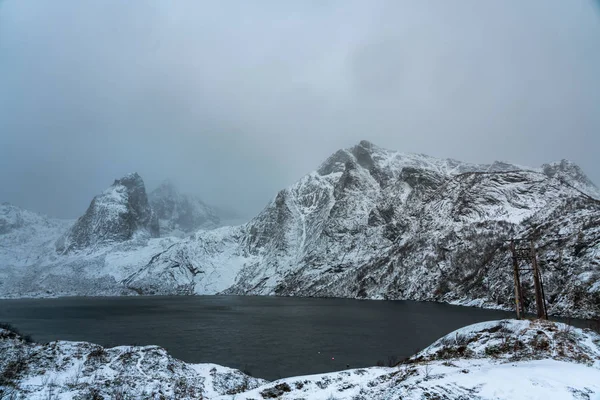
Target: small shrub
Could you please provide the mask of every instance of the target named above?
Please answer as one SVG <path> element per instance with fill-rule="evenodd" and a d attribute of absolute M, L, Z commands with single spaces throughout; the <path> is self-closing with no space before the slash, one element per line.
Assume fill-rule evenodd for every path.
<path fill-rule="evenodd" d="M 85 397 L 85 399 L 94 400 L 104 400 L 104 395 L 103 397 L 98 388 L 91 387 Z"/>
<path fill-rule="evenodd" d="M 192 385 L 186 377 L 182 377 L 177 380 L 174 389 L 174 391 L 176 398 L 190 397 L 194 398 L 198 396 L 197 388 Z"/>
<path fill-rule="evenodd" d="M 269 388 L 266 389 L 261 392 L 260 393 L 262 397 L 266 399 L 271 398 L 277 398 L 281 397 L 284 393 L 289 392 L 291 392 L 291 388 L 288 384 L 284 382 L 273 387 Z"/>
<path fill-rule="evenodd" d="M 426 381 L 430 379 L 432 370 L 432 366 L 430 364 L 426 364 L 424 370 L 424 380 L 426 380 Z"/>
<path fill-rule="evenodd" d="M 548 340 L 542 337 L 536 337 L 532 342 L 533 347 L 538 350 L 543 351 L 548 350 L 550 346 L 550 344 Z"/>
<path fill-rule="evenodd" d="M 134 353 L 134 348 L 132 347 L 130 347 L 122 353 L 120 354 L 119 359 L 122 361 L 120 362 L 126 363 L 130 361 L 133 357 Z"/>
<path fill-rule="evenodd" d="M 243 379 L 241 384 L 227 391 L 226 394 L 231 395 L 233 395 L 245 392 L 249 390 L 250 388 L 250 384 L 249 377 L 245 376 Z"/>
<path fill-rule="evenodd" d="M 27 364 L 23 358 L 20 357 L 15 360 L 10 361 L 5 365 L 4 369 L 0 371 L 0 386 L 14 386 L 15 382 L 27 368 Z"/>
<path fill-rule="evenodd" d="M 467 358 L 472 355 L 472 351 L 468 347 L 463 345 L 464 346 L 453 347 L 455 346 L 444 346 L 435 353 L 433 359 L 443 360 L 457 358 Z"/>
<path fill-rule="evenodd" d="M 73 389 L 77 387 L 79 385 L 82 374 L 83 368 L 83 364 L 80 364 L 77 369 L 74 375 L 66 379 L 65 383 L 69 388 Z"/>
<path fill-rule="evenodd" d="M 11 387 L 4 386 L 4 387 L 0 386 L 0 400 L 15 400 L 19 399 L 19 397 L 16 389 Z"/>
<path fill-rule="evenodd" d="M 409 366 L 405 366 L 400 368 L 395 372 L 390 375 L 390 376 L 395 378 L 395 384 L 399 384 L 404 381 L 411 376 L 418 374 L 416 368 Z"/>
<path fill-rule="evenodd" d="M 114 386 L 110 395 L 112 400 L 125 400 L 127 397 L 125 388 L 121 385 L 118 386 L 115 387 Z"/>
<path fill-rule="evenodd" d="M 485 348 L 485 354 L 490 357 L 494 357 L 495 358 L 502 354 L 505 350 L 502 345 L 492 345 Z"/>
<path fill-rule="evenodd" d="M 104 348 L 100 346 L 98 346 L 93 349 L 88 355 L 88 360 L 101 359 L 105 358 L 106 356 L 106 352 Z"/>

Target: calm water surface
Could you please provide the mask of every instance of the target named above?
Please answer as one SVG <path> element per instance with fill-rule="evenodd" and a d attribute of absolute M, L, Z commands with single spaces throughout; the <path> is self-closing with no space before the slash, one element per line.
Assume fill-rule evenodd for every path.
<path fill-rule="evenodd" d="M 254 376 L 268 379 L 333 371 L 353 367 L 374 366 L 379 359 L 386 362 L 391 355 L 400 358 L 414 354 L 442 336 L 460 327 L 482 321 L 514 317 L 512 313 L 431 303 L 403 301 L 367 301 L 344 299 L 216 296 L 193 297 L 115 297 L 0 300 L 0 321 L 11 323 L 23 332 L 31 335 L 39 342 L 58 340 L 89 341 L 105 346 L 154 344 L 164 347 L 175 357 L 193 363 L 210 362 L 246 370 Z"/>

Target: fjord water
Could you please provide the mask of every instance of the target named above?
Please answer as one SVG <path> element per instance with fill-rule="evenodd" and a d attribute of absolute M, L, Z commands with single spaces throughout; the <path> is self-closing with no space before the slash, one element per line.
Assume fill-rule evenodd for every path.
<path fill-rule="evenodd" d="M 352 368 L 372 366 L 382 359 L 387 365 L 388 357 L 406 357 L 427 346 L 440 337 L 458 328 L 475 322 L 513 317 L 512 313 L 432 303 L 404 301 L 367 301 L 342 299 L 217 296 L 193 297 L 107 297 L 0 300 L 0 321 L 10 323 L 39 342 L 58 340 L 87 341 L 105 346 L 154 344 L 166 348 L 170 354 L 187 362 L 199 363 L 209 362 L 246 370 L 254 376 L 268 379 L 317 373 L 345 369 L 348 364 Z"/>

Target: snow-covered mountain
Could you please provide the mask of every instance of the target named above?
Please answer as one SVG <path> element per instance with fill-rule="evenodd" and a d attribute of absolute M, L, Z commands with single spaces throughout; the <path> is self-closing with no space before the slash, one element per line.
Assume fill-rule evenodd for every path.
<path fill-rule="evenodd" d="M 529 170 L 504 163 L 476 165 L 384 150 L 364 141 L 355 147 L 337 152 L 318 169 L 278 195 L 258 216 L 244 226 L 199 233 L 155 256 L 149 264 L 126 280 L 126 285 L 142 293 L 212 293 L 309 296 L 434 300 L 494 307 L 511 307 L 512 272 L 506 240 L 536 234 L 544 266 L 545 284 L 552 312 L 597 316 L 599 308 L 600 203 L 562 180 L 544 174 L 542 170 Z"/>
<path fill-rule="evenodd" d="M 85 214 L 75 221 L 53 219 L 7 204 L 0 205 L 0 291 L 0 297 L 37 297 L 75 295 L 121 295 L 133 293 L 130 289 L 124 289 L 118 282 L 149 261 L 152 255 L 174 243 L 175 238 L 158 239 L 158 221 L 154 212 L 149 205 L 143 181 L 138 174 L 128 174 L 93 199 Z"/>
<path fill-rule="evenodd" d="M 546 176 L 557 178 L 596 199 L 600 200 L 600 190 L 594 184 L 585 174 L 579 166 L 568 160 L 560 160 L 562 161 L 542 165 L 541 169 Z"/>
<path fill-rule="evenodd" d="M 112 247 L 105 244 L 88 256 L 76 251 L 60 262 L 41 262 L 33 269 L 52 278 L 21 281 L 16 290 L 0 281 L 0 293 L 6 296 L 40 295 L 49 290 L 52 294 L 111 293 L 172 294 L 242 294 L 431 300 L 490 307 L 512 308 L 512 274 L 507 239 L 535 236 L 543 271 L 545 289 L 551 313 L 584 317 L 600 315 L 600 202 L 590 195 L 598 190 L 573 163 L 563 162 L 534 169 L 498 162 L 488 165 L 479 165 L 385 150 L 364 141 L 354 147 L 336 152 L 317 169 L 277 195 L 260 214 L 244 225 L 197 232 L 184 239 L 135 238 Z M 63 285 L 72 270 L 80 273 L 75 284 Z M 531 283 L 525 275 L 525 290 L 530 301 Z"/>
<path fill-rule="evenodd" d="M 73 221 L 56 219 L 22 209 L 8 203 L 1 203 L 0 208 L 0 267 L 12 266 L 19 267 L 25 267 L 32 264 L 54 252 L 54 243 L 56 238 L 64 234 L 73 223 Z M 5 270 L 0 268 L 0 275 Z"/>
<path fill-rule="evenodd" d="M 151 206 L 158 216 L 160 226 L 161 236 L 184 236 L 199 229 L 213 229 L 221 225 L 221 221 L 218 210 L 208 205 L 196 196 L 180 193 L 172 182 L 165 181 L 149 194 L 149 199 Z"/>
<path fill-rule="evenodd" d="M 136 235 L 147 235 L 151 237 L 159 237 L 159 228 L 157 216 L 150 206 L 143 181 L 137 173 L 133 173 L 115 181 L 110 187 L 101 194 L 95 197 L 85 213 L 56 244 L 57 252 L 67 253 L 79 250 L 87 250 L 116 243 L 120 243 L 130 240 Z"/>

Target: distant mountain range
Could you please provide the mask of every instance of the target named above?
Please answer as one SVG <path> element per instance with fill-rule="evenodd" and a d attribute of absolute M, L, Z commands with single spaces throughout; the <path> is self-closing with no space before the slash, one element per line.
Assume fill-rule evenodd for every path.
<path fill-rule="evenodd" d="M 279 193 L 260 214 L 242 226 L 220 227 L 220 211 L 191 196 L 181 194 L 168 182 L 147 195 L 142 179 L 136 173 L 125 176 L 93 200 L 85 214 L 74 223 L 50 219 L 6 204 L 0 205 L 0 295 L 6 297 L 78 295 L 179 294 L 239 294 L 429 300 L 496 308 L 510 308 L 513 304 L 511 263 L 506 240 L 513 238 L 534 237 L 538 248 L 550 313 L 583 317 L 600 317 L 600 192 L 575 163 L 564 161 L 531 168 L 497 162 L 485 166 L 386 150 L 364 141 L 352 148 L 337 151 L 316 170 Z M 526 297 L 531 300 L 532 282 L 524 276 Z"/>

